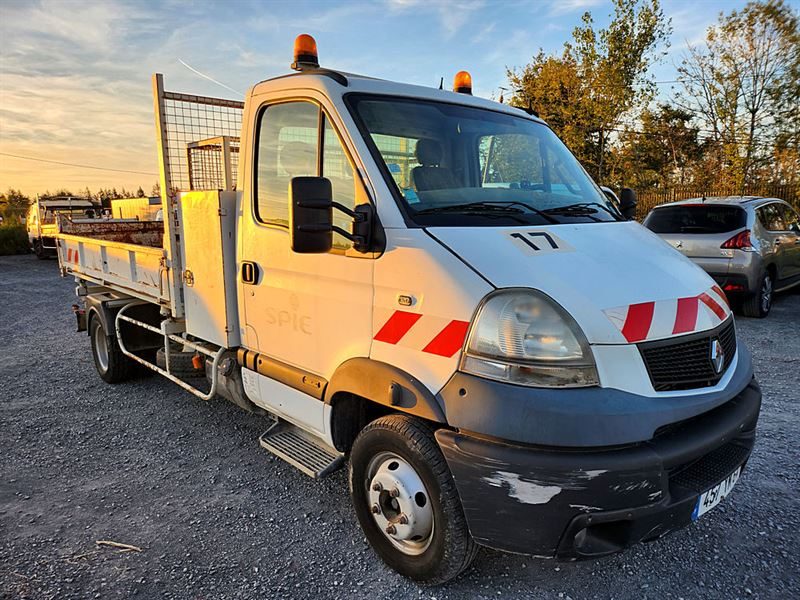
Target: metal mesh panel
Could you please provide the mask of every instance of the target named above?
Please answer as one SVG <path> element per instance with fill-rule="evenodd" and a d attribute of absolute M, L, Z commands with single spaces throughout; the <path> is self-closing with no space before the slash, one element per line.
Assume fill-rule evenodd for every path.
<path fill-rule="evenodd" d="M 219 136 L 239 137 L 244 103 L 239 101 L 174 93 L 165 91 L 163 96 L 164 110 L 163 115 L 166 140 L 165 156 L 169 185 L 174 190 L 185 191 L 191 189 L 187 147 L 189 143 Z M 232 177 L 236 181 L 238 162 L 238 145 L 236 151 L 231 151 Z M 202 166 L 204 161 L 213 161 L 214 150 L 208 150 L 197 154 L 204 156 L 198 166 Z M 205 189 L 218 189 L 219 185 L 214 184 Z M 212 167 L 214 163 L 208 162 L 207 166 Z M 223 172 L 218 168 L 217 173 Z"/>
<path fill-rule="evenodd" d="M 224 172 L 225 168 L 222 144 L 208 144 L 188 148 L 188 163 L 190 177 L 189 188 L 193 190 L 203 190 L 226 189 Z M 239 144 L 238 139 L 230 140 L 230 151 L 229 158 L 233 183 L 235 183 L 238 171 L 239 153 Z"/>

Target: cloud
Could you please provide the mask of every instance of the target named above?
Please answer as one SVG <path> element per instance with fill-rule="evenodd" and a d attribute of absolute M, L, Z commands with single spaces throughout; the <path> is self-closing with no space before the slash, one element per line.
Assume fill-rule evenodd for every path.
<path fill-rule="evenodd" d="M 470 20 L 474 14 L 487 6 L 486 0 L 387 0 L 386 5 L 391 12 L 400 13 L 407 12 L 412 10 L 420 15 L 433 14 L 437 16 L 441 28 L 448 39 L 456 35 Z"/>
<path fill-rule="evenodd" d="M 563 15 L 575 12 L 584 12 L 590 9 L 601 5 L 606 4 L 605 0 L 554 0 L 551 5 L 549 12 L 550 16 L 556 16 Z"/>

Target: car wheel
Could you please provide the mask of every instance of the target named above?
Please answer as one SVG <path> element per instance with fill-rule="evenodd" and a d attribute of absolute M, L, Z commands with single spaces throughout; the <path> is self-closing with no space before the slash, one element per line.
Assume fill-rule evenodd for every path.
<path fill-rule="evenodd" d="M 351 496 L 359 522 L 372 547 L 385 563 L 404 576 L 426 584 L 441 584 L 457 576 L 469 566 L 476 555 L 478 547 L 470 535 L 452 476 L 430 428 L 421 420 L 405 415 L 390 415 L 372 422 L 363 429 L 353 445 L 350 457 L 349 479 Z"/>
<path fill-rule="evenodd" d="M 763 318 L 767 316 L 771 309 L 774 291 L 774 284 L 771 273 L 767 270 L 762 277 L 758 291 L 746 299 L 742 304 L 742 312 L 746 317 Z"/>

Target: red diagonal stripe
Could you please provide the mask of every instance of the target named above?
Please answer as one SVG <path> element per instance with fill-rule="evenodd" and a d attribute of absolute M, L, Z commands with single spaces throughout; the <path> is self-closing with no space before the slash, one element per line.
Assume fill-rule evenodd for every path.
<path fill-rule="evenodd" d="M 443 329 L 423 348 L 423 352 L 430 353 L 446 357 L 451 357 L 462 347 L 470 323 L 463 321 L 453 320 Z"/>
<path fill-rule="evenodd" d="M 730 308 L 730 304 L 725 293 L 719 286 L 715 285 L 711 287 L 719 296 L 725 303 Z"/>
<path fill-rule="evenodd" d="M 711 297 L 706 293 L 702 293 L 697 297 L 710 309 L 711 309 L 720 320 L 724 320 L 727 315 L 726 311 Z"/>
<path fill-rule="evenodd" d="M 651 325 L 655 306 L 655 302 L 647 302 L 630 305 L 622 332 L 628 342 L 637 342 L 646 339 L 648 333 Z"/>
<path fill-rule="evenodd" d="M 417 321 L 421 318 L 421 314 L 397 310 L 392 315 L 374 337 L 375 340 L 385 342 L 391 344 L 395 344 L 399 342 Z"/>
<path fill-rule="evenodd" d="M 696 326 L 698 307 L 698 297 L 678 298 L 677 305 L 677 309 L 676 318 L 672 334 L 679 334 L 694 331 Z"/>
<path fill-rule="evenodd" d="M 67 262 L 72 262 L 72 249 L 70 248 L 68 248 L 67 257 Z"/>

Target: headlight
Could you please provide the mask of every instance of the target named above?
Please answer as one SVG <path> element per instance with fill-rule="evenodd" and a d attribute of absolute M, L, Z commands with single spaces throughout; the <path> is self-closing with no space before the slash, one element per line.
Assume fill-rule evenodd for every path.
<path fill-rule="evenodd" d="M 501 291 L 488 296 L 476 315 L 461 365 L 463 371 L 490 378 L 520 385 L 544 387 L 581 387 L 598 385 L 599 381 L 592 353 L 586 338 L 573 318 L 549 297 L 539 292 L 525 289 Z"/>

